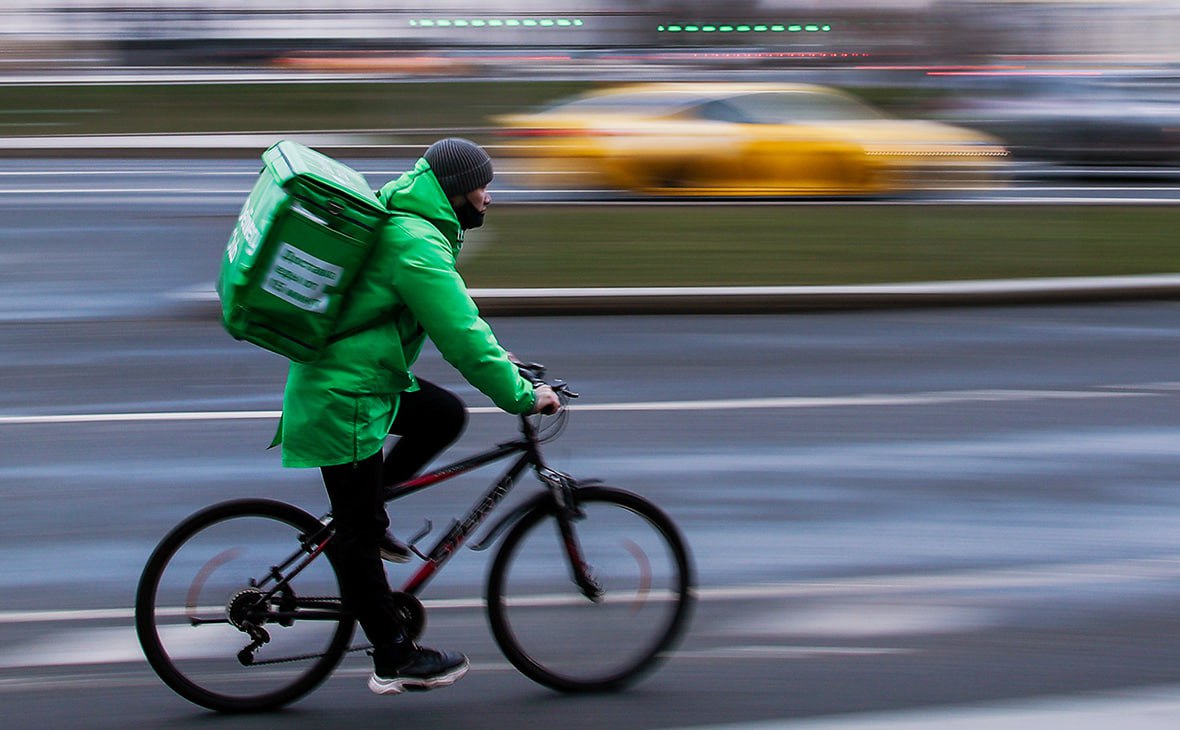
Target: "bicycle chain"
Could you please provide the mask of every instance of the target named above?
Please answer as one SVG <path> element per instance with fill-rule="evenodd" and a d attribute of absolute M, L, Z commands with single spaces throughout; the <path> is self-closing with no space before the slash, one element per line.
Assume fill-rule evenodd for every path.
<path fill-rule="evenodd" d="M 310 654 L 274 659 L 255 661 L 245 666 L 252 667 L 263 666 L 301 661 L 323 657 L 324 653 L 318 654 Z M 352 653 L 363 650 L 366 651 L 373 648 L 370 644 L 346 649 L 344 653 Z"/>
<path fill-rule="evenodd" d="M 275 659 L 269 659 L 251 662 L 248 667 L 264 666 L 302 661 L 324 657 L 324 653 L 293 656 Z M 323 597 L 304 597 L 299 600 L 302 602 L 316 604 L 335 604 L 339 602 L 339 598 L 335 597 L 325 596 Z M 369 644 L 346 649 L 344 653 L 354 653 L 358 651 L 364 651 L 371 650 L 373 647 Z"/>

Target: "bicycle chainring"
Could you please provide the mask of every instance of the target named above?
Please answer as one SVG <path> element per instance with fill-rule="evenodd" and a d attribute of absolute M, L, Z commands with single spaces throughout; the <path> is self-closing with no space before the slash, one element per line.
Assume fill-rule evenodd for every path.
<path fill-rule="evenodd" d="M 256 588 L 246 588 L 239 591 L 232 596 L 227 604 L 226 613 L 230 624 L 241 631 L 253 635 L 265 621 L 267 609 L 265 595 L 262 591 Z"/>

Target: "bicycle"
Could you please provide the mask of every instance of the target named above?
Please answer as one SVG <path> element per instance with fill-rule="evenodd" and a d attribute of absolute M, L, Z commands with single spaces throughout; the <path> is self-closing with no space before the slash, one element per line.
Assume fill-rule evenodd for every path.
<path fill-rule="evenodd" d="M 422 563 L 395 594 L 400 616 L 415 639 L 425 628 L 425 611 L 418 596 L 531 468 L 545 488 L 498 519 L 470 548 L 482 552 L 499 543 L 487 574 L 484 602 L 493 637 L 509 663 L 531 680 L 561 692 L 601 692 L 625 688 L 655 667 L 682 635 L 693 603 L 694 571 L 688 546 L 673 521 L 647 498 L 592 480 L 581 481 L 547 466 L 539 448 L 563 432 L 570 412 L 564 407 L 556 417 L 520 416 L 520 437 L 386 489 L 386 502 L 399 499 L 480 467 L 516 456 L 510 467 L 426 553 L 416 546 L 432 531 L 430 520 L 408 543 Z M 168 687 L 197 705 L 225 713 L 273 710 L 303 697 L 325 680 L 348 652 L 372 648 L 351 645 L 356 620 L 340 605 L 331 513 L 317 518 L 293 505 L 274 500 L 246 498 L 208 506 L 182 521 L 163 538 L 148 560 L 138 585 L 135 608 L 136 631 L 148 662 Z M 579 396 L 559 380 L 550 384 L 564 404 Z M 521 371 L 536 383 L 543 382 L 544 368 L 528 363 Z"/>

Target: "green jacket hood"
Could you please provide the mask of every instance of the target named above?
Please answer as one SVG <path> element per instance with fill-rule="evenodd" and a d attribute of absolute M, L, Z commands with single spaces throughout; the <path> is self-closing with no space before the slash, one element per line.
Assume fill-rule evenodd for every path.
<path fill-rule="evenodd" d="M 455 212 L 425 158 L 419 158 L 413 169 L 382 187 L 378 193 L 378 199 L 388 210 L 414 214 L 430 221 L 446 238 L 456 250 L 462 241 L 461 229 Z"/>

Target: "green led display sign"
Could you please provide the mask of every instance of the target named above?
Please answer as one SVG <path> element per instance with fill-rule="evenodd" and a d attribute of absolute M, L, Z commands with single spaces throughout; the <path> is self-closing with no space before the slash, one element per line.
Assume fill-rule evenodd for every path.
<path fill-rule="evenodd" d="M 713 24 L 670 24 L 657 26 L 657 31 L 664 33 L 805 33 L 830 32 L 833 27 L 829 24 L 794 24 L 733 24 L 715 23 Z"/>
<path fill-rule="evenodd" d="M 581 27 L 585 24 L 581 19 L 573 18 L 530 18 L 467 18 L 415 19 L 409 21 L 410 26 L 421 28 L 477 28 L 481 29 L 492 28 L 572 28 Z"/>

